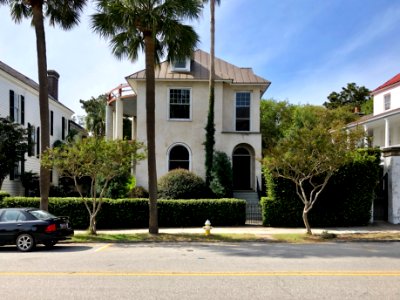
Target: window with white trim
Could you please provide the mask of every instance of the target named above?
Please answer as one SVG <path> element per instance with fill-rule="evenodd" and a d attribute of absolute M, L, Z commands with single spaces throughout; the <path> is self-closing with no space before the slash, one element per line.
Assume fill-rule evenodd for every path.
<path fill-rule="evenodd" d="M 191 116 L 191 89 L 187 88 L 170 88 L 169 91 L 169 119 L 174 119 L 189 120 Z"/>
<path fill-rule="evenodd" d="M 190 72 L 190 58 L 185 58 L 183 59 L 177 59 L 171 62 L 171 71 L 176 72 Z"/>
<path fill-rule="evenodd" d="M 14 122 L 19 123 L 23 125 L 25 124 L 25 96 L 16 94 L 13 90 L 9 90 L 9 107 L 10 117 Z"/>
<path fill-rule="evenodd" d="M 168 169 L 169 171 L 175 169 L 185 169 L 189 170 L 190 168 L 190 156 L 189 151 L 185 146 L 181 145 L 176 145 L 171 148 L 169 152 L 169 160 Z"/>
<path fill-rule="evenodd" d="M 385 110 L 389 110 L 391 107 L 391 94 L 389 93 L 390 94 L 385 94 L 384 97 L 384 108 Z"/>
<path fill-rule="evenodd" d="M 236 95 L 236 114 L 235 127 L 236 131 L 250 131 L 250 100 L 251 96 L 250 92 L 237 92 Z"/>

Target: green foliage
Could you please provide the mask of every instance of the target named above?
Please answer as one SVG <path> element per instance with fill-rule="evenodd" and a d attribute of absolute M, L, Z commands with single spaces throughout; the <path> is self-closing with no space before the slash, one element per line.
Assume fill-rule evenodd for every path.
<path fill-rule="evenodd" d="M 372 114 L 373 112 L 373 99 L 371 96 L 371 98 L 361 105 L 361 113 L 366 115 L 368 114 Z"/>
<path fill-rule="evenodd" d="M 0 189 L 0 204 L 1 202 L 5 197 L 9 197 L 11 195 L 7 192 L 5 191 L 1 191 Z"/>
<path fill-rule="evenodd" d="M 165 227 L 176 227 L 203 226 L 205 221 L 209 219 L 214 226 L 223 226 L 244 225 L 245 221 L 246 201 L 237 199 L 223 199 L 213 200 L 204 199 L 200 200 L 160 200 L 158 203 L 160 218 L 160 224 Z M 102 229 L 144 228 L 148 226 L 149 210 L 148 199 L 122 199 L 114 200 L 104 198 L 103 209 L 99 212 L 97 226 Z M 69 216 L 74 228 L 77 229 L 87 229 L 89 225 L 89 217 L 84 202 L 81 198 L 49 198 L 49 211 L 55 215 L 60 216 Z M 0 207 L 38 207 L 40 202 L 40 198 L 9 197 L 0 202 Z"/>
<path fill-rule="evenodd" d="M 71 144 L 62 145 L 62 147 L 50 149 L 42 156 L 42 165 L 48 168 L 55 167 L 60 175 L 73 179 L 77 190 L 82 198 L 90 215 L 91 224 L 90 228 L 91 232 L 95 234 L 96 230 L 96 217 L 102 205 L 102 200 L 110 188 L 109 184 L 114 179 L 122 174 L 128 174 L 131 168 L 133 160 L 139 161 L 145 157 L 143 152 L 141 152 L 142 144 L 131 141 L 119 140 L 107 141 L 103 139 L 95 138 L 87 138 Z M 86 194 L 77 181 L 85 177 L 90 179 L 90 189 Z"/>
<path fill-rule="evenodd" d="M 85 123 L 86 130 L 90 132 L 96 137 L 101 137 L 105 136 L 105 114 L 107 99 L 107 95 L 101 95 L 96 98 L 92 97 L 91 99 L 87 100 L 80 100 L 82 107 L 86 112 Z"/>
<path fill-rule="evenodd" d="M 214 157 L 215 134 L 214 113 L 214 105 L 215 99 L 214 90 L 214 86 L 211 86 L 209 93 L 209 106 L 207 120 L 207 124 L 205 128 L 206 132 L 206 139 L 204 143 L 205 149 L 205 158 L 206 180 L 206 185 L 210 187 L 213 176 L 212 178 L 213 161 Z"/>
<path fill-rule="evenodd" d="M 20 125 L 11 121 L 9 118 L 0 118 L 0 189 L 5 178 L 9 175 L 11 170 L 16 166 L 16 164 L 24 159 L 24 155 L 28 148 L 27 130 Z"/>
<path fill-rule="evenodd" d="M 211 173 L 211 177 L 212 179 L 210 185 L 211 190 L 217 198 L 227 198 L 232 197 L 233 193 L 233 174 L 231 162 L 227 154 L 222 152 L 217 151 L 214 155 L 212 172 Z"/>
<path fill-rule="evenodd" d="M 309 216 L 311 226 L 355 226 L 368 224 L 371 214 L 371 206 L 374 195 L 374 191 L 379 179 L 379 170 L 380 154 L 379 150 L 374 149 L 362 150 L 355 152 L 352 156 L 352 160 L 335 172 L 325 189 L 320 195 L 320 199 L 315 205 Z M 294 183 L 286 179 L 274 177 L 269 170 L 265 169 L 264 172 L 268 193 L 268 197 L 262 198 L 262 204 L 263 224 L 266 226 L 274 226 L 297 227 L 302 225 L 302 211 L 304 206 L 297 196 Z"/>
<path fill-rule="evenodd" d="M 20 179 L 22 184 L 25 189 L 25 196 L 39 196 L 40 194 L 39 182 L 39 178 L 38 174 L 30 171 L 25 171 L 24 174 L 21 174 Z"/>
<path fill-rule="evenodd" d="M 347 83 L 347 87 L 343 87 L 341 92 L 337 93 L 338 92 L 333 92 L 327 97 L 328 101 L 323 104 L 326 108 L 331 109 L 335 109 L 339 107 L 343 106 L 347 107 L 350 111 L 354 111 L 354 108 L 357 107 L 359 108 L 365 103 L 371 99 L 370 92 L 368 89 L 363 86 L 359 87 L 354 83 Z"/>
<path fill-rule="evenodd" d="M 128 194 L 129 198 L 147 198 L 149 197 L 149 193 L 148 192 L 144 187 L 140 186 L 136 186 L 130 190 Z"/>
<path fill-rule="evenodd" d="M 295 106 L 290 104 L 286 101 L 279 101 L 272 99 L 269 99 L 260 101 L 260 128 L 262 136 L 262 146 L 263 150 L 267 152 L 276 145 L 279 140 L 284 136 L 284 132 L 291 126 L 292 120 L 292 116 Z"/>
<path fill-rule="evenodd" d="M 158 197 L 164 199 L 198 199 L 203 198 L 208 196 L 208 190 L 203 179 L 192 172 L 184 169 L 175 169 L 170 171 L 165 175 L 160 178 L 158 184 Z"/>

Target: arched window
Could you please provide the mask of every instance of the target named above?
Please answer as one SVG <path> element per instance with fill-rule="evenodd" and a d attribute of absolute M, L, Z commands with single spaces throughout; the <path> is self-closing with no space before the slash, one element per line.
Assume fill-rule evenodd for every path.
<path fill-rule="evenodd" d="M 169 166 L 168 170 L 179 169 L 177 168 L 185 169 L 189 170 L 190 166 L 190 157 L 188 149 L 185 146 L 181 145 L 177 145 L 173 147 L 172 147 L 170 151 L 169 152 Z"/>

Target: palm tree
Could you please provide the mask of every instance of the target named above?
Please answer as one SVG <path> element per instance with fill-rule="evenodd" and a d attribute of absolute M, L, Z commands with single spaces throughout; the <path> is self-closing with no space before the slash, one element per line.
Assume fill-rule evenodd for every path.
<path fill-rule="evenodd" d="M 92 16 L 93 26 L 94 31 L 106 38 L 111 38 L 110 44 L 114 55 L 118 58 L 126 57 L 133 61 L 137 60 L 139 51 L 143 50 L 145 54 L 146 98 L 146 122 L 148 159 L 149 209 L 149 233 L 158 234 L 157 199 L 157 180 L 155 146 L 155 66 L 166 53 L 168 60 L 183 59 L 191 54 L 198 41 L 198 36 L 192 27 L 181 23 L 183 19 L 193 20 L 199 17 L 202 7 L 201 1 L 197 0 L 117 0 L 113 1 L 105 0 L 97 0 L 97 6 L 98 12 Z"/>
<path fill-rule="evenodd" d="M 214 109 L 215 97 L 214 88 L 215 90 L 215 4 L 220 4 L 220 0 L 203 0 L 204 4 L 210 2 L 210 66 L 209 89 L 209 108 L 206 129 L 205 127 L 206 133 L 205 149 L 206 183 L 209 187 L 211 180 L 211 170 L 213 165 L 213 161 L 215 138 Z"/>
<path fill-rule="evenodd" d="M 40 133 L 41 153 L 50 147 L 49 124 L 48 84 L 47 71 L 46 44 L 45 38 L 44 19 L 48 16 L 50 25 L 55 26 L 56 23 L 64 29 L 68 30 L 79 22 L 79 15 L 87 0 L 61 0 L 57 1 L 35 0 L 0 0 L 0 4 L 10 5 L 12 19 L 19 24 L 24 18 L 31 19 L 33 25 L 35 29 L 36 39 L 39 87 L 40 126 L 41 134 Z M 50 171 L 41 166 L 40 171 L 40 193 L 41 195 L 40 208 L 48 211 L 48 198 L 50 183 Z"/>

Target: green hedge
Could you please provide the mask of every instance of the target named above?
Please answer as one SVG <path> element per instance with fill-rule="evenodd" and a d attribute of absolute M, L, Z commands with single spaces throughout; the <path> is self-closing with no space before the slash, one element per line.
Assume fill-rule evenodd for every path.
<path fill-rule="evenodd" d="M 158 218 L 160 227 L 178 227 L 203 226 L 205 221 L 209 219 L 213 226 L 245 225 L 245 219 L 246 201 L 237 199 L 225 199 L 211 200 L 205 199 L 203 200 L 158 200 Z M 137 228 L 147 228 L 149 215 L 148 210 L 148 199 L 121 199 L 117 200 L 109 199 L 104 199 L 101 209 L 97 218 L 97 229 L 106 229 Z M 55 215 L 60 216 L 69 216 L 72 223 L 75 229 L 84 229 L 88 228 L 89 222 L 89 214 L 83 202 L 80 198 L 49 198 L 49 211 Z M 0 206 L 7 207 L 39 207 L 40 198 L 12 197 L 4 198 Z"/>
<path fill-rule="evenodd" d="M 351 163 L 341 168 L 330 180 L 327 186 L 308 215 L 311 226 L 317 227 L 324 226 L 328 227 L 337 226 L 352 226 L 365 225 L 369 223 L 371 216 L 371 208 L 374 195 L 374 191 L 379 179 L 379 150 L 370 150 L 365 154 L 357 155 Z M 265 172 L 266 181 L 268 193 L 268 197 L 262 198 L 261 202 L 264 226 L 274 226 L 295 227 L 304 226 L 302 218 L 302 211 L 304 206 L 296 193 L 294 183 L 288 180 L 280 178 L 274 178 L 267 172 Z"/>
<path fill-rule="evenodd" d="M 2 198 L 8 197 L 11 195 L 7 192 L 3 191 L 0 190 L 0 202 L 4 199 Z"/>

